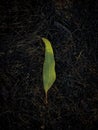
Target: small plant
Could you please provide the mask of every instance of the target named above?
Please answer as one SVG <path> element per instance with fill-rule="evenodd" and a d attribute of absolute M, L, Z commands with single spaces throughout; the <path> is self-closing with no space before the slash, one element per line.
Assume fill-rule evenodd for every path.
<path fill-rule="evenodd" d="M 51 87 L 56 79 L 55 63 L 54 54 L 52 46 L 49 40 L 45 38 L 42 38 L 43 43 L 44 41 L 45 47 L 45 58 L 43 66 L 43 82 L 45 93 L 45 103 L 47 104 L 48 103 L 47 96 L 48 91 Z"/>

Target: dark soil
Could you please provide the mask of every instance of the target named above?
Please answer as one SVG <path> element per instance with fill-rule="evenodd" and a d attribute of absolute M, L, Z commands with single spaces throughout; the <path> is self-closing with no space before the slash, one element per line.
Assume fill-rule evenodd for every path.
<path fill-rule="evenodd" d="M 98 61 L 97 58 L 97 41 L 98 43 L 97 34 L 97 2 L 94 0 L 72 0 L 74 1 L 68 0 L 46 0 L 48 1 L 42 0 L 0 0 L 0 130 L 67 130 L 97 130 L 98 122 L 98 88 L 97 83 L 98 79 L 97 66 Z M 43 90 L 42 72 L 44 57 L 44 45 L 42 42 L 40 37 L 46 37 L 51 41 L 54 51 L 56 63 L 56 68 L 57 78 L 55 82 L 51 88 L 48 93 L 48 103 L 46 106 L 44 102 L 45 98 L 44 88 Z"/>

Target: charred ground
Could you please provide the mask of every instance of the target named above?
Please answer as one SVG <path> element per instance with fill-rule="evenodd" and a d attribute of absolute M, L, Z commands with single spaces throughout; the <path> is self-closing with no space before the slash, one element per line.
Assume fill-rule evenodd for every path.
<path fill-rule="evenodd" d="M 97 130 L 98 114 L 98 92 L 97 79 L 98 75 L 97 70 L 97 24 L 96 20 L 97 14 L 97 4 L 92 0 L 86 0 L 84 3 L 82 0 L 76 1 L 77 0 L 71 1 L 67 0 L 62 4 L 63 1 L 49 1 L 45 2 L 44 0 L 39 1 L 37 0 L 27 0 L 17 1 L 19 0 L 9 1 L 1 1 L 0 8 L 0 73 L 0 130 L 12 130 L 16 129 L 29 130 L 27 129 L 38 130 L 42 129 L 49 130 Z M 56 64 L 57 80 L 49 91 L 48 96 L 49 104 L 46 106 L 44 103 L 44 93 L 42 79 L 42 70 L 44 58 L 44 46 L 42 42 L 39 37 L 44 36 L 51 41 L 55 54 Z"/>

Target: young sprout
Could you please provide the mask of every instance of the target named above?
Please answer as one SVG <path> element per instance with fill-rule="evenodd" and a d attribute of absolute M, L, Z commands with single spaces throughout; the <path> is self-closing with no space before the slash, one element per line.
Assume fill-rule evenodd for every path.
<path fill-rule="evenodd" d="M 55 63 L 55 62 L 53 49 L 49 40 L 45 38 L 42 38 L 42 40 L 45 45 L 45 58 L 43 66 L 43 82 L 45 93 L 45 101 L 46 105 L 48 102 L 47 98 L 48 96 L 47 95 L 48 91 L 51 87 L 56 79 Z"/>

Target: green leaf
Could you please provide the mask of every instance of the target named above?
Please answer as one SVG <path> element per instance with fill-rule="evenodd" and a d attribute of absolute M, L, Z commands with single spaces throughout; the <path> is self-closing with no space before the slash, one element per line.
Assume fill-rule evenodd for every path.
<path fill-rule="evenodd" d="M 51 87 L 56 79 L 55 64 L 55 62 L 53 50 L 51 44 L 49 40 L 45 38 L 42 38 L 43 41 L 45 45 L 45 58 L 43 68 L 43 83 L 46 96 L 46 103 L 47 101 L 47 93 L 48 91 Z"/>

